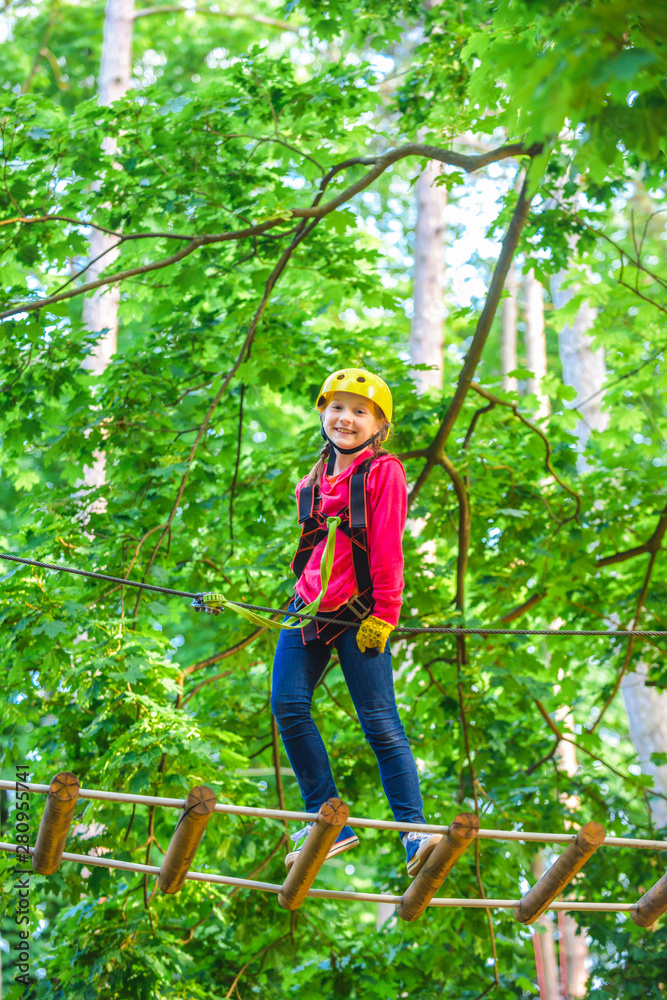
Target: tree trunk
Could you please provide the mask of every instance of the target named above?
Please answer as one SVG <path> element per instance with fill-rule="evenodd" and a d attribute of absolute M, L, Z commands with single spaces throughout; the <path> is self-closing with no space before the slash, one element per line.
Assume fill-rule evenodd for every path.
<path fill-rule="evenodd" d="M 558 927 L 560 935 L 561 996 L 565 999 L 584 997 L 587 992 L 588 973 L 586 963 L 589 954 L 585 939 L 584 932 L 578 932 L 578 925 L 568 912 L 558 911 Z"/>
<path fill-rule="evenodd" d="M 582 417 L 576 428 L 579 454 L 577 464 L 580 473 L 585 471 L 586 463 L 584 454 L 591 431 L 605 429 L 608 419 L 601 409 L 602 396 L 599 392 L 606 374 L 603 348 L 593 352 L 588 332 L 596 319 L 596 311 L 585 301 L 579 308 L 572 326 L 564 325 L 559 335 L 559 353 L 561 360 L 563 381 L 575 389 L 578 395 L 571 406 L 580 410 Z M 585 996 L 588 973 L 586 966 L 588 951 L 584 936 L 578 933 L 575 918 L 566 913 L 559 920 L 560 937 L 561 993 L 567 999 Z M 574 296 L 574 290 L 561 288 L 564 273 L 553 277 L 551 284 L 551 294 L 555 308 L 562 308 Z M 569 775 L 577 772 L 576 751 L 572 744 L 563 742 L 558 746 L 561 765 Z M 574 729 L 570 708 L 565 706 L 557 715 L 564 729 Z M 575 799 L 569 804 L 574 808 L 580 803 Z"/>
<path fill-rule="evenodd" d="M 643 772 L 653 778 L 655 790 L 667 796 L 667 765 L 655 765 L 650 760 L 650 754 L 655 753 L 667 753 L 667 693 L 645 685 L 648 668 L 646 664 L 640 661 L 635 671 L 625 675 L 621 687 L 629 721 L 630 736 L 638 755 Z M 650 804 L 653 824 L 656 828 L 667 827 L 667 802 L 664 798 L 650 797 Z"/>
<path fill-rule="evenodd" d="M 98 88 L 99 104 L 109 105 L 126 93 L 130 84 L 134 7 L 134 0 L 108 0 L 105 16 L 103 43 Z M 97 343 L 90 366 L 97 375 L 103 372 L 116 349 L 117 325 L 118 287 L 96 291 L 85 300 L 83 310 L 84 323 L 91 332 L 100 332 L 104 334 Z M 95 261 L 89 269 L 87 280 L 95 280 L 103 270 L 113 264 L 119 252 L 112 248 L 117 240 L 94 229 L 90 238 L 90 258 Z M 116 142 L 110 138 L 104 138 L 103 143 L 104 151 L 111 154 L 116 150 Z M 95 260 L 103 253 L 102 259 Z"/>
<path fill-rule="evenodd" d="M 127 92 L 130 83 L 134 9 L 134 0 L 108 0 L 106 9 L 98 91 L 99 104 L 109 105 Z M 96 375 L 102 374 L 117 348 L 117 317 L 120 292 L 118 287 L 97 290 L 84 300 L 82 318 L 87 329 L 101 334 L 86 366 Z M 87 280 L 94 282 L 102 271 L 114 264 L 119 252 L 115 247 L 116 239 L 96 230 L 91 230 L 89 259 L 93 262 L 87 271 Z M 97 451 L 92 467 L 84 466 L 84 486 L 90 488 L 101 487 L 105 481 L 105 461 L 103 452 Z M 116 149 L 115 140 L 105 137 L 102 147 L 106 153 L 113 154 Z M 101 504 L 89 509 L 98 509 L 105 505 Z"/>
<path fill-rule="evenodd" d="M 586 995 L 588 949 L 583 934 L 578 933 L 578 926 L 575 920 L 569 913 L 560 911 L 558 915 L 560 974 L 560 996 L 566 1000 L 572 1000 Z M 571 742 L 561 741 L 558 747 L 559 766 L 571 777 L 577 773 L 577 762 L 576 749 Z M 563 732 L 574 732 L 574 719 L 570 706 L 564 705 L 555 713 L 555 720 Z M 561 801 L 573 813 L 581 807 L 580 798 L 575 795 L 561 796 Z M 564 627 L 566 623 L 560 618 L 553 623 L 553 627 Z M 563 672 L 559 672 L 559 682 L 563 677 Z M 570 828 L 570 823 L 566 821 L 565 826 Z"/>
<path fill-rule="evenodd" d="M 578 423 L 576 431 L 579 443 L 579 453 L 578 468 L 580 472 L 586 471 L 587 465 L 583 454 L 592 430 L 605 430 L 608 424 L 608 415 L 601 410 L 602 395 L 600 391 L 606 375 L 606 367 L 603 348 L 592 349 L 592 342 L 588 332 L 596 318 L 596 310 L 584 301 L 578 310 L 572 326 L 564 325 L 559 336 L 559 351 L 562 367 L 563 381 L 577 390 L 577 397 L 571 406 L 580 411 L 582 419 Z M 574 289 L 561 289 L 563 275 L 559 274 L 552 279 L 551 288 L 552 300 L 556 308 L 562 308 L 574 296 Z"/>
<path fill-rule="evenodd" d="M 133 25 L 135 13 L 135 0 L 108 0 L 105 15 L 103 44 L 98 85 L 99 100 L 102 105 L 109 105 L 124 95 L 128 91 L 131 74 L 131 59 L 133 32 Z"/>
<path fill-rule="evenodd" d="M 539 917 L 533 929 L 532 937 L 534 949 L 540 1000 L 561 1000 L 554 935 L 553 916 L 547 912 Z M 533 875 L 537 881 L 544 874 L 543 853 L 541 849 L 535 856 L 532 866 Z M 540 934 L 537 925 L 541 926 L 544 930 Z"/>
<path fill-rule="evenodd" d="M 524 276 L 524 288 L 526 331 L 525 341 L 526 345 L 527 366 L 534 376 L 528 381 L 528 392 L 536 395 L 538 399 L 537 417 L 548 418 L 550 411 L 549 400 L 543 388 L 543 380 L 547 372 L 547 360 L 544 315 L 543 289 L 532 268 Z"/>
<path fill-rule="evenodd" d="M 410 342 L 410 354 L 413 363 L 433 366 L 433 370 L 413 373 L 420 393 L 430 388 L 442 390 L 443 370 L 444 280 L 445 268 L 444 251 L 445 213 L 447 200 L 445 187 L 435 187 L 435 182 L 442 172 L 442 165 L 429 162 L 417 181 L 417 218 L 415 236 L 414 310 Z"/>
<path fill-rule="evenodd" d="M 429 160 L 416 184 L 417 212 L 415 235 L 414 260 L 413 317 L 410 341 L 410 355 L 413 363 L 432 366 L 433 370 L 425 372 L 415 372 L 414 377 L 420 394 L 429 388 L 442 389 L 443 375 L 444 276 L 445 272 L 444 241 L 447 192 L 443 186 L 436 186 L 436 181 L 442 174 L 442 165 Z M 444 0 L 423 0 L 424 11 L 429 11 L 440 6 Z"/>
<path fill-rule="evenodd" d="M 516 377 L 510 377 L 509 373 L 518 368 L 517 345 L 518 307 L 518 296 L 517 291 L 518 283 L 516 266 L 513 261 L 506 277 L 505 288 L 508 294 L 503 300 L 501 310 L 501 368 L 503 376 L 503 389 L 507 392 L 514 392 L 518 390 Z"/>

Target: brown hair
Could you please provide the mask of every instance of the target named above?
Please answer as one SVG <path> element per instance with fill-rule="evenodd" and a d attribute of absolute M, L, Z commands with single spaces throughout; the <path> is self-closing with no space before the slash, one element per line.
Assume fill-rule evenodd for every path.
<path fill-rule="evenodd" d="M 321 451 L 320 457 L 309 473 L 307 481 L 307 485 L 320 485 L 324 471 L 326 468 L 330 452 L 330 443 L 327 441 Z M 370 446 L 373 452 L 373 458 L 386 453 L 382 446 L 389 434 L 390 428 L 390 422 L 385 419 L 384 423 L 377 433 L 377 435 Z"/>

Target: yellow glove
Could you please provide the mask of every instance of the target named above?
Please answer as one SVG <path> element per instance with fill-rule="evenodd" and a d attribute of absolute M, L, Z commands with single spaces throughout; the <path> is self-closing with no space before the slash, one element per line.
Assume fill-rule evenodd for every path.
<path fill-rule="evenodd" d="M 364 652 L 368 649 L 376 647 L 382 653 L 384 652 L 386 641 L 390 633 L 394 630 L 394 626 L 372 615 L 362 621 L 357 633 L 357 644 L 360 651 Z"/>

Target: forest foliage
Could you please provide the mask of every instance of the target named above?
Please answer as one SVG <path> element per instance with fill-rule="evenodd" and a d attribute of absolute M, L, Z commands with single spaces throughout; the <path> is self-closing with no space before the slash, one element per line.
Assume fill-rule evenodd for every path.
<path fill-rule="evenodd" d="M 402 623 L 666 629 L 667 574 L 660 544 L 667 520 L 664 339 L 666 70 L 664 11 L 624 0 L 445 1 L 427 12 L 415 0 L 297 0 L 261 11 L 267 20 L 143 9 L 134 31 L 133 88 L 111 108 L 100 108 L 95 93 L 105 8 L 99 0 L 23 3 L 3 10 L 0 218 L 1 551 L 192 591 L 221 590 L 231 599 L 284 608 L 293 588 L 289 565 L 297 537 L 293 487 L 319 453 L 316 393 L 327 372 L 346 365 L 367 366 L 389 382 L 397 411 L 389 448 L 404 459 L 411 495 Z M 256 631 L 240 618 L 195 616 L 186 602 L 6 563 L 2 572 L 3 778 L 27 760 L 35 783 L 70 769 L 84 786 L 179 797 L 203 782 L 224 802 L 298 809 L 302 804 L 272 724 L 268 695 L 275 631 Z M 532 939 L 506 911 L 429 910 L 416 924 L 378 923 L 373 906 L 311 900 L 292 917 L 269 896 L 190 883 L 175 897 L 155 893 L 152 879 L 66 863 L 54 877 L 32 879 L 35 969 L 44 970 L 26 995 L 44 998 L 349 997 L 354 999 L 464 997 L 525 998 L 537 995 Z M 485 827 L 563 831 L 567 824 L 598 819 L 612 836 L 658 836 L 651 819 L 652 778 L 639 769 L 618 693 L 618 678 L 644 660 L 652 684 L 667 688 L 663 643 L 581 637 L 532 641 L 518 636 L 475 636 L 458 648 L 449 637 L 394 642 L 399 705 L 419 763 L 428 820 L 446 822 L 463 809 L 477 809 Z M 444 393 L 417 396 L 408 352 L 414 183 L 428 156 L 440 159 L 451 204 L 462 201 L 484 175 L 494 178 L 498 197 L 484 206 L 486 235 L 504 244 L 499 263 L 476 252 L 470 261 L 491 289 L 488 299 L 449 303 Z M 517 394 L 503 391 L 498 346 L 499 274 L 514 256 L 548 287 L 554 277 L 576 292 L 566 307 L 547 311 L 549 420 L 540 417 L 522 365 Z M 643 932 L 623 915 L 583 916 L 593 963 L 588 995 L 603 1000 L 662 997 L 667 976 L 664 929 Z M 357 815 L 391 818 L 335 657 L 315 696 L 315 715 L 332 755 L 340 792 Z M 68 849 L 159 866 L 176 818 L 172 811 L 82 801 Z M 563 382 L 556 337 L 584 300 L 598 309 L 593 341 L 605 349 L 607 376 L 601 401 L 609 426 L 589 439 L 585 468 L 578 459 L 574 391 Z M 196 867 L 281 882 L 286 831 L 280 822 L 215 816 L 197 854 Z M 81 322 L 91 224 L 115 233 L 121 254 L 100 281 L 121 286 L 118 351 L 100 377 L 88 365 L 96 339 Z M 534 845 L 484 841 L 459 862 L 445 892 L 453 896 L 517 897 L 533 879 Z M 366 829 L 360 848 L 322 870 L 321 886 L 398 893 L 405 884 L 404 854 L 396 836 Z M 602 849 L 572 891 L 584 899 L 633 901 L 663 874 L 659 855 Z M 107 481 L 99 492 L 81 490 L 84 471 L 102 451 Z M 558 738 L 576 742 L 579 770 L 570 778 L 557 764 Z M 554 731 L 556 711 L 571 705 L 574 729 Z M 6 892 L 3 922 L 11 946 L 12 895 Z M 20 995 L 4 968 L 6 996 Z M 42 802 L 34 797 L 33 836 Z"/>

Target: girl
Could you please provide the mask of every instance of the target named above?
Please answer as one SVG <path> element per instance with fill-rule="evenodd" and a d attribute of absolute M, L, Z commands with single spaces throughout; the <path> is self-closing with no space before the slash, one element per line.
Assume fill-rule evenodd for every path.
<path fill-rule="evenodd" d="M 274 662 L 271 706 L 289 759 L 296 776 L 307 810 L 315 813 L 328 798 L 338 795 L 324 744 L 311 716 L 312 697 L 335 647 L 362 729 L 378 760 L 383 787 L 396 822 L 425 823 L 417 768 L 396 707 L 388 636 L 398 623 L 403 585 L 402 537 L 406 523 L 407 495 L 405 471 L 400 461 L 380 447 L 389 432 L 393 406 L 390 391 L 383 380 L 364 369 L 343 369 L 326 378 L 317 401 L 325 444 L 319 461 L 295 489 L 302 535 L 292 566 L 297 576 L 295 597 L 288 610 L 298 611 L 313 601 L 321 589 L 320 562 L 326 540 L 326 516 L 339 515 L 333 571 L 319 612 L 336 623 L 304 622 L 304 627 L 281 631 Z M 417 875 L 441 837 L 412 831 L 400 836 L 406 849 L 408 875 Z M 346 825 L 328 854 L 330 858 L 359 844 L 358 836 Z M 308 827 L 291 836 L 297 845 L 306 838 Z M 287 868 L 293 864 L 300 846 L 286 856 Z"/>

